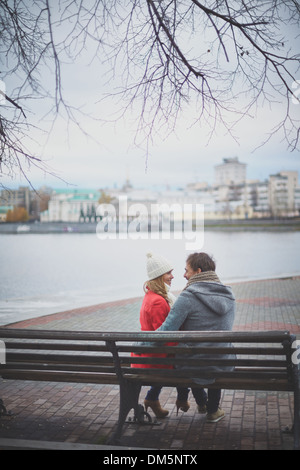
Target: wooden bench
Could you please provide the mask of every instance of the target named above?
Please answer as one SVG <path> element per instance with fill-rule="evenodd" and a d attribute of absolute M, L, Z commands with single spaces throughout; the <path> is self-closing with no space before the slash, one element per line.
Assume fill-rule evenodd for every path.
<path fill-rule="evenodd" d="M 5 379 L 104 384 L 118 384 L 120 388 L 120 404 L 118 425 L 109 443 L 114 444 L 120 443 L 124 423 L 130 410 L 134 410 L 134 421 L 140 423 L 152 422 L 150 417 L 138 402 L 141 387 L 145 385 L 158 384 L 171 387 L 180 386 L 196 386 L 191 377 L 195 377 L 195 371 L 187 370 L 148 368 L 132 368 L 130 364 L 183 365 L 195 366 L 212 365 L 234 366 L 234 370 L 201 373 L 201 377 L 209 378 L 214 377 L 216 381 L 209 387 L 225 389 L 247 390 L 286 391 L 294 393 L 294 448 L 299 449 L 300 411 L 300 382 L 299 365 L 295 364 L 296 348 L 296 338 L 287 331 L 239 332 L 136 332 L 132 333 L 96 332 L 16 329 L 0 327 L 0 339 L 4 341 L 6 353 L 6 364 L 0 364 L 0 376 Z M 137 354 L 146 353 L 168 353 L 170 357 L 164 358 L 131 357 L 131 351 Z M 189 359 L 182 354 L 209 354 L 211 359 Z M 159 341 L 155 347 L 135 343 Z M 234 359 L 224 359 L 219 355 L 235 353 Z M 163 346 L 167 342 L 177 342 L 178 346 Z"/>

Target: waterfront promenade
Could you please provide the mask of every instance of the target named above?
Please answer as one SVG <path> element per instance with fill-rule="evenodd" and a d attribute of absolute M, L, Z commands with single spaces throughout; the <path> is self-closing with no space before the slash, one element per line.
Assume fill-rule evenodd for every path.
<path fill-rule="evenodd" d="M 286 392 L 237 391 L 223 391 L 221 405 L 227 416 L 217 424 L 206 423 L 205 416 L 198 414 L 194 398 L 190 396 L 191 409 L 186 413 L 181 412 L 176 416 L 176 390 L 171 388 L 163 388 L 160 399 L 163 407 L 169 409 L 169 417 L 161 421 L 160 425 L 146 426 L 125 424 L 122 445 L 129 447 L 149 449 L 186 450 L 218 449 L 263 450 L 276 450 L 293 449 L 293 436 L 282 431 L 292 423 L 293 407 L 293 394 Z M 13 414 L 0 418 L 0 439 L 21 439 L 63 443 L 75 443 L 105 446 L 106 441 L 116 426 L 119 406 L 119 386 L 39 382 L 11 381 L 1 380 L 0 395 L 6 406 Z M 288 330 L 300 337 L 300 276 L 286 278 L 255 281 L 231 284 L 237 300 L 237 311 L 234 330 Z M 109 331 L 139 331 L 139 311 L 142 298 L 135 298 L 71 310 L 15 323 L 8 326 L 15 328 Z M 143 388 L 140 397 L 141 404 L 148 388 Z"/>

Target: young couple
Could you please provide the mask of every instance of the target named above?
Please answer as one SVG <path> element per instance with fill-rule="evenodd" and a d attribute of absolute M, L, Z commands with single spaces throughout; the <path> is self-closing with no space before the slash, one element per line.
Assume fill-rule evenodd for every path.
<path fill-rule="evenodd" d="M 149 253 L 147 255 L 147 269 L 148 279 L 144 285 L 145 294 L 140 312 L 141 331 L 174 331 L 181 330 L 185 331 L 232 330 L 235 312 L 235 299 L 230 287 L 222 284 L 215 271 L 215 262 L 208 254 L 200 252 L 189 255 L 187 259 L 184 276 L 188 282 L 186 286 L 177 299 L 171 294 L 170 289 L 173 276 L 173 266 L 163 257 Z M 213 379 L 207 379 L 195 378 L 193 382 L 208 387 L 207 394 L 203 388 L 192 388 L 192 392 L 198 407 L 199 413 L 207 414 L 207 422 L 217 422 L 224 417 L 225 413 L 219 406 L 221 394 L 221 389 L 209 388 L 209 383 L 214 383 Z M 166 417 L 169 412 L 161 407 L 159 400 L 159 395 L 162 387 L 154 386 L 147 393 L 144 403 L 146 410 L 150 407 L 156 416 L 160 418 Z M 190 408 L 188 400 L 189 388 L 177 388 L 177 414 L 179 409 L 185 412 Z M 198 367 L 195 371 L 195 377 L 201 377 L 201 371 L 214 371 L 220 369 L 216 366 Z M 149 365 L 137 365 L 134 367 L 156 367 Z M 230 356 L 220 355 L 220 357 L 228 358 Z M 201 358 L 210 356 L 201 354 Z M 195 358 L 200 356 L 194 355 L 189 357 Z M 204 346 L 211 346 L 208 342 Z"/>

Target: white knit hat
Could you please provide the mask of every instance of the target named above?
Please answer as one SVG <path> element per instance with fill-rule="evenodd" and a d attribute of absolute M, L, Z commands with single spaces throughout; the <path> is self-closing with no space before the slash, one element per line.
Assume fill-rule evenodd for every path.
<path fill-rule="evenodd" d="M 147 254 L 147 268 L 148 280 L 152 280 L 174 269 L 172 265 L 164 258 L 158 255 L 154 255 L 154 254 L 150 252 L 148 253 Z"/>

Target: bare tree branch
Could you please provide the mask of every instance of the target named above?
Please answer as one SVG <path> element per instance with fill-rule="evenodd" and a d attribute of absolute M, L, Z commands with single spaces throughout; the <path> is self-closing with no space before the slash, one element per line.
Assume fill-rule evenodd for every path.
<path fill-rule="evenodd" d="M 274 135 L 281 133 L 289 149 L 297 150 L 299 142 L 299 124 L 291 107 L 291 99 L 294 95 L 293 83 L 299 70 L 300 56 L 294 49 L 292 32 L 299 35 L 300 6 L 297 0 L 208 0 L 204 2 L 200 0 L 136 0 L 128 2 L 121 0 L 58 0 L 54 3 L 47 0 L 2 0 L 0 4 L 0 76 L 3 81 L 15 82 L 15 87 L 5 94 L 5 103 L 0 103 L 0 169 L 4 175 L 20 171 L 26 173 L 23 161 L 44 167 L 41 158 L 23 147 L 24 137 L 31 138 L 31 130 L 36 129 L 31 120 L 31 103 L 35 100 L 45 100 L 49 105 L 49 115 L 53 121 L 59 114 L 80 127 L 80 110 L 75 103 L 68 104 L 65 94 L 64 68 L 92 48 L 94 52 L 90 60 L 98 60 L 109 72 L 109 91 L 106 99 L 118 98 L 119 112 L 106 121 L 134 115 L 131 110 L 137 112 L 135 144 L 147 147 L 156 137 L 156 133 L 167 135 L 175 130 L 178 118 L 195 104 L 195 122 L 209 124 L 212 134 L 220 122 L 233 137 L 234 124 L 255 111 L 260 102 L 281 103 L 285 106 L 279 121 L 266 137 L 265 143 Z M 95 91 L 100 101 L 104 95 L 100 89 Z M 245 106 L 239 105 L 242 97 Z"/>

